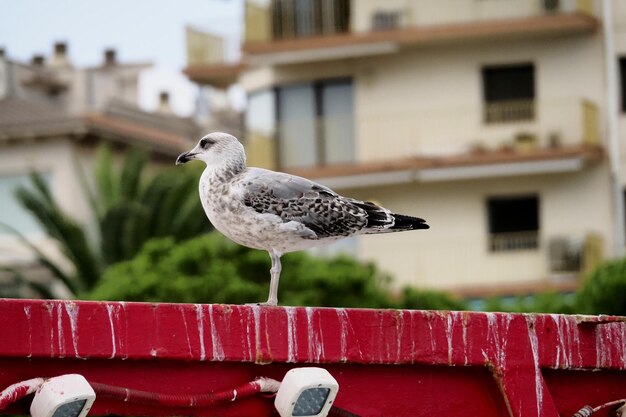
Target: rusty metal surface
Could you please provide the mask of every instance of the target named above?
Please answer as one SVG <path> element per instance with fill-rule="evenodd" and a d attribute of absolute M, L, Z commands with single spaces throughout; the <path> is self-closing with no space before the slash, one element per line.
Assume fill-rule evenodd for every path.
<path fill-rule="evenodd" d="M 261 375 L 279 379 L 291 367 L 316 363 L 328 369 L 340 383 L 337 405 L 363 416 L 479 415 L 484 416 L 549 416 L 570 415 L 586 404 L 597 405 L 626 396 L 626 324 L 622 318 L 550 315 L 317 308 L 61 301 L 0 300 L 0 388 L 22 379 L 73 372 L 83 373 L 89 380 L 163 392 L 203 392 L 235 386 Z M 272 411 L 270 399 L 255 398 L 217 408 L 178 410 L 96 401 L 93 412 L 132 415 L 269 415 Z"/>

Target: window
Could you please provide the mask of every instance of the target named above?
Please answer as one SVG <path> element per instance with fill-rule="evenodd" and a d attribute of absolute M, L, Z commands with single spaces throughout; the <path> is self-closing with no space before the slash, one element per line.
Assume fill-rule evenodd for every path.
<path fill-rule="evenodd" d="M 531 120 L 535 118 L 535 95 L 534 64 L 524 64 L 522 65 L 492 66 L 484 67 L 482 73 L 485 110 L 484 118 L 486 123 L 498 123 Z"/>
<path fill-rule="evenodd" d="M 272 4 L 273 38 L 279 39 L 303 37 L 345 32 L 349 31 L 350 11 L 350 0 L 275 0 Z"/>
<path fill-rule="evenodd" d="M 354 158 L 353 84 L 349 79 L 319 81 L 287 86 L 256 92 L 248 96 L 248 105 L 245 119 L 246 127 L 246 145 L 249 151 L 250 163 L 269 167 L 278 165 L 285 168 L 304 167 L 351 162 Z"/>
<path fill-rule="evenodd" d="M 353 86 L 351 80 L 332 80 L 277 88 L 278 143 L 279 163 L 281 167 L 304 167 L 351 162 L 354 158 Z"/>
<path fill-rule="evenodd" d="M 282 88 L 278 90 L 278 109 L 279 123 L 278 127 L 279 149 L 279 157 L 280 165 L 286 167 L 297 167 L 314 166 L 318 158 L 317 154 L 316 133 L 316 99 L 314 89 L 309 85 L 299 85 Z"/>
<path fill-rule="evenodd" d="M 622 112 L 626 113 L 626 57 L 621 57 L 619 60 L 619 75 L 621 91 L 621 104 Z"/>
<path fill-rule="evenodd" d="M 27 235 L 33 233 L 40 232 L 41 228 L 34 218 L 19 204 L 15 195 L 15 190 L 19 187 L 24 187 L 28 189 L 32 188 L 30 179 L 28 175 L 17 175 L 13 176 L 8 176 L 0 177 L 0 222 L 8 224 L 22 233 Z M 0 227 L 0 235 L 6 235 L 12 233 Z M 44 179 L 49 182 L 50 176 L 46 175 Z"/>
<path fill-rule="evenodd" d="M 489 242 L 490 250 L 495 252 L 506 251 L 534 249 L 538 247 L 539 217 L 539 200 L 537 195 L 530 196 L 508 197 L 498 197 L 488 198 L 487 202 L 489 234 L 490 236 Z"/>
<path fill-rule="evenodd" d="M 245 138 L 245 143 L 250 165 L 270 168 L 275 167 L 276 163 L 275 141 L 276 135 L 276 104 L 275 95 L 273 90 L 263 90 L 249 94 L 245 115 L 245 125 L 246 129 Z"/>

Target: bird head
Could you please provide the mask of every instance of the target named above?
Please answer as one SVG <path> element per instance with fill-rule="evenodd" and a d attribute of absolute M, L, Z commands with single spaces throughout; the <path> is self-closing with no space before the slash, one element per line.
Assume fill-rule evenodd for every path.
<path fill-rule="evenodd" d="M 245 153 L 242 144 L 233 136 L 229 134 L 220 132 L 214 132 L 208 134 L 201 138 L 196 146 L 192 149 L 179 155 L 176 161 L 176 165 L 185 163 L 191 160 L 200 160 L 204 162 L 209 166 L 216 166 L 235 163 L 245 163 Z"/>

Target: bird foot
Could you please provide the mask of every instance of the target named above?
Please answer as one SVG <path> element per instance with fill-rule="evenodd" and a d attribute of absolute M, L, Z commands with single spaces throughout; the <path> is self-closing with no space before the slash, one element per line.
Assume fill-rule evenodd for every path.
<path fill-rule="evenodd" d="M 253 306 L 269 306 L 276 307 L 277 305 L 277 303 L 265 302 L 261 303 L 247 303 L 244 305 Z"/>

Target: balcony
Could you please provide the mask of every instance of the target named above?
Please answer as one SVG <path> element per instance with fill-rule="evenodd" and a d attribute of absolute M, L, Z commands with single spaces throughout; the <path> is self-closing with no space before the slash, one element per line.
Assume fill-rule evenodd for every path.
<path fill-rule="evenodd" d="M 409 45 L 424 45 L 492 39 L 496 37 L 516 38 L 591 33 L 598 28 L 599 22 L 593 15 L 593 5 L 591 1 L 562 0 L 557 8 L 551 9 L 545 7 L 542 2 L 520 2 L 508 0 L 499 1 L 459 2 L 458 7 L 448 8 L 438 3 L 415 0 L 400 3 L 386 2 L 303 1 L 295 8 L 296 0 L 280 0 L 270 1 L 246 0 L 244 50 L 250 63 L 261 65 L 276 65 L 299 62 L 307 62 L 391 53 Z"/>
<path fill-rule="evenodd" d="M 434 108 L 416 109 L 410 112 L 405 110 L 386 113 L 362 114 L 357 117 L 357 136 L 359 140 L 358 159 L 363 162 L 398 159 L 404 157 L 449 157 L 468 154 L 478 155 L 496 152 L 516 152 L 521 153 L 544 149 L 557 149 L 574 146 L 599 144 L 598 113 L 595 104 L 583 99 L 568 98 L 562 99 L 528 100 L 484 104 L 483 107 L 448 106 L 444 108 Z M 385 142 L 385 147 L 380 146 L 381 137 Z"/>
<path fill-rule="evenodd" d="M 485 123 L 506 123 L 532 120 L 535 118 L 536 110 L 535 106 L 536 101 L 532 99 L 525 100 L 511 100 L 488 103 L 485 104 Z"/>
<path fill-rule="evenodd" d="M 203 58 L 207 53 L 201 53 L 201 59 L 190 59 L 184 72 L 192 81 L 222 88 L 236 82 L 243 70 L 250 67 L 339 60 L 396 53 L 405 47 L 486 41 L 497 39 L 517 39 L 562 36 L 576 36 L 594 33 L 601 24 L 594 15 L 593 0 L 561 0 L 555 9 L 545 9 L 543 1 L 522 2 L 515 0 L 483 1 L 460 1 L 452 7 L 447 7 L 440 2 L 413 0 L 402 2 L 367 2 L 343 0 L 245 0 L 245 31 L 243 48 L 244 56 L 239 63 L 216 62 Z M 201 51 L 220 50 L 213 39 L 201 39 Z M 188 51 L 198 51 L 198 36 L 188 36 Z"/>
<path fill-rule="evenodd" d="M 538 232 L 534 231 L 528 232 L 504 233 L 494 233 L 489 236 L 489 248 L 491 252 L 503 252 L 525 250 L 532 250 L 538 248 L 539 240 Z"/>
<path fill-rule="evenodd" d="M 345 153 L 345 158 L 328 162 L 313 161 L 303 164 L 286 160 L 280 151 L 279 132 L 298 132 L 306 125 L 316 125 L 318 130 L 336 131 L 338 126 L 347 126 L 351 120 L 339 117 L 310 120 L 296 120 L 289 123 L 275 123 L 266 130 L 247 130 L 246 144 L 250 165 L 278 168 L 309 177 L 329 179 L 374 174 L 394 175 L 395 181 L 423 180 L 430 181 L 453 179 L 462 174 L 472 178 L 502 175 L 518 175 L 526 173 L 571 171 L 581 169 L 585 160 L 602 158 L 597 106 L 585 99 L 570 98 L 525 101 L 519 104 L 505 103 L 487 105 L 482 108 L 478 107 L 453 106 L 411 110 L 390 108 L 385 112 L 361 112 L 351 116 L 354 126 L 351 153 Z M 348 185 L 338 180 L 337 186 Z M 495 167 L 501 167 L 501 174 Z"/>

